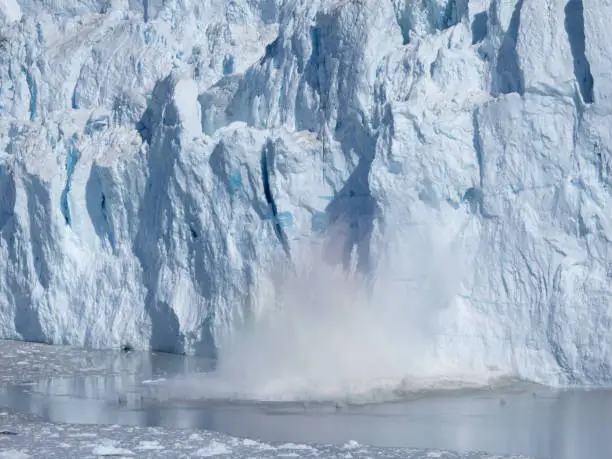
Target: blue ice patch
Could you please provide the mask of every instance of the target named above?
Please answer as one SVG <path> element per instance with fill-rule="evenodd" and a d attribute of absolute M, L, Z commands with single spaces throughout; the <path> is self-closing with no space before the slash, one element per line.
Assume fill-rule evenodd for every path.
<path fill-rule="evenodd" d="M 293 225 L 293 217 L 291 213 L 289 212 L 282 212 L 277 214 L 276 219 L 277 222 L 281 228 L 291 228 Z"/>
<path fill-rule="evenodd" d="M 323 212 L 317 212 L 312 215 L 311 228 L 312 232 L 316 234 L 320 234 L 324 232 L 327 228 L 328 222 L 328 214 Z"/>
<path fill-rule="evenodd" d="M 240 171 L 235 171 L 230 174 L 229 181 L 229 185 L 230 191 L 232 194 L 242 189 L 242 177 Z"/>
<path fill-rule="evenodd" d="M 395 160 L 391 160 L 388 167 L 388 172 L 392 174 L 399 175 L 403 173 L 403 166 L 400 162 Z"/>
<path fill-rule="evenodd" d="M 69 227 L 71 224 L 71 218 L 68 201 L 68 194 L 71 188 L 71 180 L 77 163 L 79 159 L 79 152 L 72 144 L 67 151 L 65 163 L 66 171 L 67 176 L 65 186 L 62 192 L 60 200 L 60 207 L 66 223 Z"/>
<path fill-rule="evenodd" d="M 230 75 L 234 73 L 234 57 L 230 55 L 231 56 L 226 56 L 223 61 L 223 68 L 222 70 L 224 75 Z"/>

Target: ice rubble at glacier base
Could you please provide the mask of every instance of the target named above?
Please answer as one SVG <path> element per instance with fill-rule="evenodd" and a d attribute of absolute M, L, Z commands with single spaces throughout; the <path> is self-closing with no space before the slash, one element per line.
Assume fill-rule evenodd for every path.
<path fill-rule="evenodd" d="M 265 307 L 271 296 L 273 269 L 289 259 L 298 264 L 311 252 L 310 244 L 323 243 L 328 260 L 369 276 L 372 295 L 386 295 L 434 312 L 432 336 L 436 359 L 474 371 L 492 369 L 549 384 L 608 383 L 612 380 L 610 329 L 612 284 L 610 183 L 612 165 L 609 134 L 612 57 L 605 49 L 612 35 L 606 19 L 612 17 L 612 1 L 603 0 L 583 5 L 581 0 L 428 0 L 313 0 L 101 1 L 1 0 L 0 9 L 0 337 L 99 347 L 126 345 L 178 352 L 214 353 L 215 345 L 246 315 Z M 437 294 L 418 294 L 415 285 L 430 285 Z"/>

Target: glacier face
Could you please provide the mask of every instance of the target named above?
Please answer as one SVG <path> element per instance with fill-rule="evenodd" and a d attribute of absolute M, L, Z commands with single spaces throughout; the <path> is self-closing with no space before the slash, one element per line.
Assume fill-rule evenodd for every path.
<path fill-rule="evenodd" d="M 125 346 L 211 355 L 239 323 L 265 313 L 274 296 L 277 271 L 307 264 L 313 252 L 324 252 L 325 262 L 366 278 L 372 307 L 388 301 L 406 311 L 406 331 L 426 335 L 427 359 L 467 371 L 496 371 L 549 384 L 599 384 L 612 382 L 612 324 L 611 185 L 612 57 L 608 51 L 612 2 L 572 0 L 206 0 L 202 2 L 143 0 L 0 0 L 0 337 L 100 347 Z"/>

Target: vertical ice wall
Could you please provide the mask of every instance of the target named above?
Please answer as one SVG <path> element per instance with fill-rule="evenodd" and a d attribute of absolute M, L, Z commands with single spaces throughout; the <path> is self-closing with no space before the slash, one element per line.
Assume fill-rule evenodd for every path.
<path fill-rule="evenodd" d="M 0 6 L 0 336 L 93 346 L 131 346 L 214 355 L 216 344 L 242 320 L 266 307 L 276 268 L 301 262 L 312 242 L 323 244 L 326 260 L 367 277 L 372 297 L 403 302 L 415 320 L 425 320 L 438 359 L 478 370 L 491 368 L 548 383 L 601 382 L 610 380 L 610 222 L 609 55 L 607 47 L 612 5 L 604 0 L 586 4 L 580 0 L 278 1 L 138 2 L 134 1 L 38 2 L 5 0 Z"/>

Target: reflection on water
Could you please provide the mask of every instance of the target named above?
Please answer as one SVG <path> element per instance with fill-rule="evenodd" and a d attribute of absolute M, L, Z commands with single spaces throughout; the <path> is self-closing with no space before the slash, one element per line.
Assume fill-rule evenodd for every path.
<path fill-rule="evenodd" d="M 51 379 L 20 386 L 8 386 L 0 389 L 0 406 L 34 414 L 54 422 L 122 424 L 200 428 L 269 441 L 331 443 L 342 444 L 350 440 L 377 446 L 401 446 L 458 450 L 477 450 L 503 454 L 520 453 L 542 458 L 569 459 L 612 457 L 612 391 L 601 390 L 581 391 L 554 391 L 541 388 L 518 387 L 514 390 L 480 391 L 439 393 L 402 402 L 361 406 L 338 406 L 331 404 L 269 404 L 192 401 L 157 401 L 151 398 L 148 381 L 210 369 L 210 362 L 199 359 L 149 354 L 145 363 L 138 364 L 138 373 L 122 372 L 110 375 Z"/>

